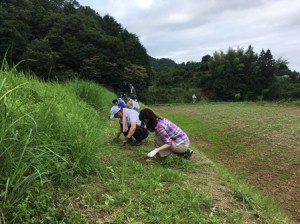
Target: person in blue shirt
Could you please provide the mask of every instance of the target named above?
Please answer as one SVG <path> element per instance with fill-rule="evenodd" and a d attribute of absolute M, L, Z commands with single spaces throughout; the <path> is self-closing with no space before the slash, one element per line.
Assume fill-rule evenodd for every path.
<path fill-rule="evenodd" d="M 116 105 L 121 108 L 127 108 L 126 104 L 120 99 L 118 100 L 115 99 L 111 102 L 115 105 Z"/>

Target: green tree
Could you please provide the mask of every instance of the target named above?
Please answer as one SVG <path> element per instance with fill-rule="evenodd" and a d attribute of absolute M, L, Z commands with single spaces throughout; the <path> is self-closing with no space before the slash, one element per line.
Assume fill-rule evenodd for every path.
<path fill-rule="evenodd" d="M 121 26 L 112 16 L 106 15 L 102 17 L 89 7 L 81 7 L 76 0 L 2 0 L 0 7 L 0 52 L 3 56 L 9 47 L 9 56 L 11 63 L 18 62 L 23 59 L 33 59 L 18 67 L 25 70 L 30 69 L 37 75 L 44 79 L 53 78 L 60 80 L 68 79 L 74 76 L 92 80 L 109 85 L 115 88 L 119 85 L 125 85 L 133 80 L 137 80 L 139 84 L 135 88 L 145 88 L 148 84 L 152 71 L 148 54 L 136 35 L 130 33 Z M 101 72 L 98 70 L 102 68 Z"/>
<path fill-rule="evenodd" d="M 58 55 L 54 52 L 52 52 L 51 48 L 47 39 L 34 39 L 31 43 L 27 45 L 27 49 L 22 57 L 26 59 L 26 63 L 31 62 L 31 69 L 32 69 L 39 74 L 39 76 L 45 80 L 51 79 L 51 73 L 54 66 L 55 68 L 56 60 L 58 59 Z"/>
<path fill-rule="evenodd" d="M 260 77 L 259 75 L 257 82 L 258 90 L 261 90 L 262 96 L 263 94 L 264 99 L 268 100 L 277 99 L 279 96 L 279 91 L 278 86 L 276 82 L 275 75 L 275 60 L 274 60 L 270 50 L 268 49 L 266 52 L 262 50 L 258 58 L 258 63 L 260 70 Z"/>

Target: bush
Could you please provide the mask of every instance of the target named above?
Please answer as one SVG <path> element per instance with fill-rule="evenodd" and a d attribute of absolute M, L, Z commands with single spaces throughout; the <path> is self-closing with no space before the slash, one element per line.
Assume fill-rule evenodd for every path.
<path fill-rule="evenodd" d="M 235 101 L 239 101 L 241 98 L 241 94 L 240 93 L 236 93 L 234 97 L 235 97 Z"/>

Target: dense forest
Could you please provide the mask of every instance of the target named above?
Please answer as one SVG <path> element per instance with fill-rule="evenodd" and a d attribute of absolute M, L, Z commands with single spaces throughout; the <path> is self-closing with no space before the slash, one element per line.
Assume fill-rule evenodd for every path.
<path fill-rule="evenodd" d="M 253 47 L 249 46 L 246 50 L 242 48 L 235 49 L 229 48 L 227 52 L 215 52 L 212 56 L 208 55 L 203 56 L 201 62 L 189 62 L 178 65 L 169 59 L 156 59 L 152 58 L 152 65 L 154 65 L 155 85 L 174 87 L 180 87 L 188 90 L 189 88 L 200 89 L 203 95 L 206 99 L 219 101 L 262 100 L 292 100 L 300 98 L 300 72 L 292 71 L 288 68 L 288 62 L 280 58 L 276 60 L 273 57 L 270 50 L 262 50 L 259 54 L 255 53 Z"/>
<path fill-rule="evenodd" d="M 12 66 L 22 61 L 18 68 L 25 71 L 29 70 L 45 81 L 51 80 L 62 81 L 75 78 L 90 80 L 103 84 L 111 88 L 117 93 L 129 90 L 128 84 L 133 83 L 140 99 L 147 103 L 152 103 L 173 101 L 178 102 L 186 102 L 191 100 L 191 94 L 195 92 L 200 98 L 222 101 L 257 100 L 291 100 L 300 98 L 300 74 L 289 69 L 287 60 L 281 59 L 274 59 L 270 50 L 262 50 L 258 55 L 250 45 L 246 50 L 241 48 L 235 49 L 229 48 L 227 52 L 216 52 L 212 55 L 203 56 L 201 62 L 189 62 L 177 64 L 170 59 L 156 59 L 148 55 L 146 49 L 140 42 L 138 36 L 129 32 L 110 15 L 102 16 L 89 7 L 84 7 L 74 0 L 1 0 L 0 11 L 0 59 L 6 58 Z"/>
<path fill-rule="evenodd" d="M 77 1 L 55 0 L 1 0 L 0 11 L 0 56 L 3 58 L 8 49 L 6 57 L 11 64 L 15 64 L 23 59 L 25 61 L 18 66 L 24 70 L 30 70 L 40 77 L 45 80 L 57 80 L 61 81 L 75 77 L 91 80 L 111 87 L 116 91 L 124 87 L 129 88 L 128 83 L 139 83 L 136 89 L 143 89 L 147 86 L 149 77 L 151 73 L 150 61 L 145 49 L 139 41 L 138 37 L 134 34 L 130 33 L 118 23 L 115 20 L 112 16 L 106 15 L 102 17 L 89 7 L 80 6 Z"/>

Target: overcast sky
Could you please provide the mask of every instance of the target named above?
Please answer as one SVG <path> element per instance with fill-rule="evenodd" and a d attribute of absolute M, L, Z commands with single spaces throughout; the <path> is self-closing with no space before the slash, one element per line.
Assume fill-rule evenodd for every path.
<path fill-rule="evenodd" d="M 77 0 L 81 6 L 89 6 L 96 11 L 102 16 L 108 14 L 131 33 L 136 34 L 142 44 L 146 49 L 149 55 L 155 58 L 169 58 L 178 63 L 190 61 L 200 62 L 203 56 L 207 54 L 211 55 L 216 51 L 222 51 L 226 53 L 229 47 L 236 49 L 239 47 L 246 49 L 251 44 L 255 52 L 259 54 L 263 48 L 265 50 L 270 49 L 275 60 L 281 58 L 288 61 L 290 69 L 300 72 L 300 0 L 184 0 Z"/>

